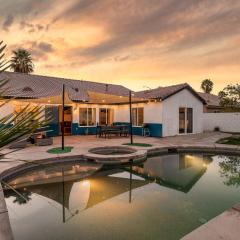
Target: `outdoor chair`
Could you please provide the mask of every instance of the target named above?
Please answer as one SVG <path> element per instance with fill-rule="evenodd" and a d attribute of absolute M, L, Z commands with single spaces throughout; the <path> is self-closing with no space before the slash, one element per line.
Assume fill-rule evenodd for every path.
<path fill-rule="evenodd" d="M 150 132 L 148 124 L 143 124 L 142 129 L 142 136 L 144 136 L 145 137 L 150 136 Z"/>
<path fill-rule="evenodd" d="M 121 131 L 120 136 L 128 137 L 129 131 L 129 127 L 125 125 L 121 126 Z"/>

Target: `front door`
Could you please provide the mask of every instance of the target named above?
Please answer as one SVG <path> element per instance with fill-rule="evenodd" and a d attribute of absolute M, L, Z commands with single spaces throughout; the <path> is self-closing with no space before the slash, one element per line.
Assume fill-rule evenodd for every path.
<path fill-rule="evenodd" d="M 65 121 L 64 128 L 64 134 L 67 135 L 71 135 L 72 118 L 72 106 L 65 106 L 64 109 L 64 123 Z M 63 134 L 62 133 L 62 106 L 59 106 L 59 135 Z"/>

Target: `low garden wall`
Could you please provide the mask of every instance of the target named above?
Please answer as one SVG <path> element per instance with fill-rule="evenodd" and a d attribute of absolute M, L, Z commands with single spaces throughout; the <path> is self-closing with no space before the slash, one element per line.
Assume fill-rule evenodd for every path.
<path fill-rule="evenodd" d="M 203 116 L 203 130 L 206 131 L 212 131 L 216 129 L 214 128 L 219 128 L 219 130 L 223 132 L 240 133 L 240 114 L 239 112 L 237 113 L 204 113 Z"/>

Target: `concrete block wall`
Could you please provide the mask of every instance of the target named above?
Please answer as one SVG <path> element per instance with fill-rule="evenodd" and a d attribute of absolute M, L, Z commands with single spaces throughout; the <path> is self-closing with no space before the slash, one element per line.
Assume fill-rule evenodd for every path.
<path fill-rule="evenodd" d="M 227 132 L 240 133 L 240 113 L 204 113 L 203 116 L 203 130 L 206 131 L 212 131 L 216 128 L 214 127 L 219 127 L 220 129 L 220 131 Z"/>

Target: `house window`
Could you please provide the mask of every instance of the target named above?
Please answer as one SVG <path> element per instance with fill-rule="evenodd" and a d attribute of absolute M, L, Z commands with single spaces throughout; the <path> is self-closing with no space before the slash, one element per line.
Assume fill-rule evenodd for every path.
<path fill-rule="evenodd" d="M 99 111 L 99 125 L 111 125 L 113 122 L 113 109 L 107 108 L 100 108 Z"/>
<path fill-rule="evenodd" d="M 96 108 L 79 108 L 79 125 L 82 126 L 92 126 L 96 125 Z"/>
<path fill-rule="evenodd" d="M 191 108 L 179 108 L 179 132 L 180 134 L 185 133 L 192 133 L 193 131 L 193 109 Z"/>
<path fill-rule="evenodd" d="M 144 122 L 144 109 L 142 108 L 133 108 L 132 111 L 132 124 L 135 126 L 142 126 Z"/>

